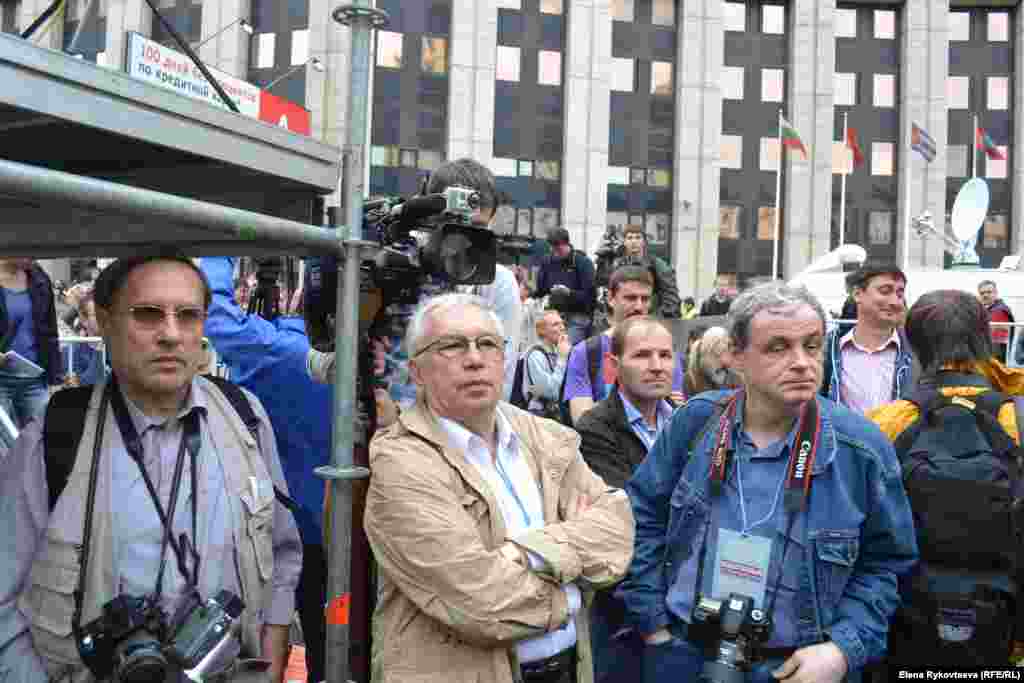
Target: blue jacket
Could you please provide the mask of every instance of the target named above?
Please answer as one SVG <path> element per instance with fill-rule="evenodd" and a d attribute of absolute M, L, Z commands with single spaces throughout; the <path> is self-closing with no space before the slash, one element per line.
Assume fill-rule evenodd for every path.
<path fill-rule="evenodd" d="M 233 259 L 226 257 L 203 257 L 200 267 L 209 280 L 213 295 L 204 331 L 230 372 L 230 379 L 251 391 L 262 403 L 271 421 L 290 494 L 300 507 L 296 520 L 304 544 L 322 544 L 321 516 L 323 507 L 324 482 L 313 473 L 315 467 L 330 463 L 333 397 L 330 387 L 313 382 L 308 376 L 306 365 L 310 345 L 303 319 L 283 317 L 271 322 L 242 310 L 235 301 L 233 287 Z"/>
<path fill-rule="evenodd" d="M 828 333 L 825 344 L 824 379 L 821 391 L 821 395 L 837 403 L 841 403 L 839 390 L 842 376 L 842 355 L 839 348 L 840 339 L 850 330 L 841 327 Z M 915 362 L 906 333 L 901 327 L 898 331 L 900 339 L 900 346 L 897 352 L 891 397 L 892 401 L 908 398 L 913 392 L 916 382 Z"/>
<path fill-rule="evenodd" d="M 891 443 L 872 422 L 827 400 L 818 398 L 821 421 L 820 445 L 812 470 L 812 488 L 807 510 L 796 519 L 791 539 L 800 578 L 798 647 L 824 641 L 826 635 L 845 653 L 851 675 L 884 655 L 890 619 L 899 605 L 898 578 L 911 570 L 918 554 L 910 507 L 902 482 L 900 467 Z M 703 536 L 697 537 L 710 511 L 709 469 L 718 429 L 708 428 L 687 457 L 688 445 L 700 432 L 714 410 L 715 403 L 728 396 L 728 392 L 710 392 L 696 396 L 677 411 L 627 485 L 636 524 L 634 556 L 627 575 L 619 589 L 634 627 L 644 635 L 691 617 L 673 612 L 673 596 L 680 590 L 692 593 L 694 586 L 676 586 L 679 569 L 690 554 L 699 552 Z"/>

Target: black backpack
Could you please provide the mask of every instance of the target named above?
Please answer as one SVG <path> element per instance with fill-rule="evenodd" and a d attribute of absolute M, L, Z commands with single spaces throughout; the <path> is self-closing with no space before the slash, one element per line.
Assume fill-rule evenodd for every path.
<path fill-rule="evenodd" d="M 939 384 L 920 387 L 910 399 L 921 410 L 919 419 L 895 439 L 895 449 L 903 470 L 903 479 L 913 513 L 921 564 L 900 584 L 903 603 L 890 630 L 889 663 L 904 666 L 999 666 L 1008 664 L 1018 619 L 1024 524 L 1021 506 L 1021 449 L 997 422 L 1000 408 L 1009 401 L 1015 403 L 1018 428 L 1024 430 L 1024 399 L 989 390 L 973 396 L 944 396 L 939 386 L 988 386 L 981 377 L 967 375 L 949 375 Z"/>
<path fill-rule="evenodd" d="M 49 494 L 49 509 L 51 513 L 65 488 L 74 466 L 77 450 L 83 434 L 87 409 L 94 386 L 83 386 L 63 389 L 52 395 L 46 409 L 43 427 L 44 460 Z M 205 379 L 209 380 L 220 390 L 239 416 L 258 445 L 260 420 L 242 389 L 237 385 L 217 376 L 203 375 Z M 294 514 L 299 507 L 290 497 L 275 486 L 274 490 L 277 501 Z"/>

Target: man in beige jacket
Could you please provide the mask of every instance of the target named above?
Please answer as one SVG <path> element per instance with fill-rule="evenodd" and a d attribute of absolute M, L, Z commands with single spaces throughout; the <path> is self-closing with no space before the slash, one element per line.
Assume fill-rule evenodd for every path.
<path fill-rule="evenodd" d="M 366 531 L 381 571 L 379 599 L 374 617 L 373 680 L 378 683 L 405 682 L 567 683 L 592 681 L 588 629 L 583 606 L 585 594 L 620 580 L 629 563 L 633 541 L 633 519 L 625 493 L 607 486 L 582 460 L 577 433 L 501 402 L 504 348 L 502 323 L 479 297 L 451 293 L 428 301 L 415 313 L 407 334 L 411 376 L 417 385 L 418 402 L 372 440 L 370 452 L 372 475 L 365 516 Z"/>

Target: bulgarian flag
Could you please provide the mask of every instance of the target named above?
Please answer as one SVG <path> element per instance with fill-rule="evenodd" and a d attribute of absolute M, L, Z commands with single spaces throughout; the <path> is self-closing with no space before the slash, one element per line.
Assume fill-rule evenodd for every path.
<path fill-rule="evenodd" d="M 807 154 L 806 149 L 797 131 L 788 120 L 780 115 L 780 131 L 781 143 L 783 147 L 793 149 L 799 149 L 806 160 Z"/>
<path fill-rule="evenodd" d="M 976 135 L 976 146 L 978 150 L 984 151 L 990 160 L 1005 160 L 1005 157 L 983 127 L 978 127 Z"/>
<path fill-rule="evenodd" d="M 863 153 L 858 140 L 857 129 L 848 126 L 847 133 L 847 145 L 852 153 L 854 167 L 864 164 L 865 160 Z"/>

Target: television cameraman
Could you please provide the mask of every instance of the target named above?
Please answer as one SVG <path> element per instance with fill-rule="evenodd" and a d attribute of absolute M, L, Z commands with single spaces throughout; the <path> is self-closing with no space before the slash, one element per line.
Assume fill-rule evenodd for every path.
<path fill-rule="evenodd" d="M 479 296 L 494 309 L 507 332 L 505 360 L 503 397 L 507 400 L 510 392 L 518 350 L 522 311 L 518 283 L 512 271 L 497 263 L 494 281 L 489 285 L 455 286 L 442 276 L 425 274 L 414 302 L 385 302 L 370 331 L 371 346 L 375 359 L 376 381 L 377 427 L 383 427 L 392 423 L 400 411 L 412 407 L 416 399 L 416 386 L 409 376 L 407 354 L 403 344 L 405 332 L 416 306 L 432 297 L 461 290 Z M 430 175 L 423 194 L 439 194 L 451 187 L 465 187 L 479 194 L 479 204 L 472 217 L 473 226 L 490 229 L 500 203 L 495 178 L 492 172 L 475 160 L 464 158 L 443 164 Z M 314 380 L 330 383 L 334 381 L 333 353 L 310 352 L 309 371 Z"/>

